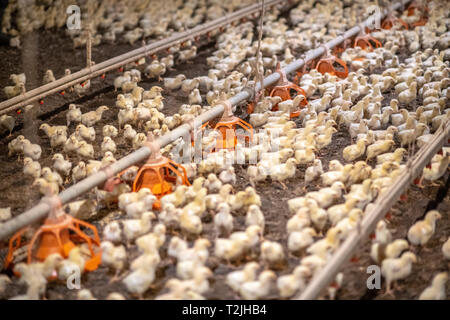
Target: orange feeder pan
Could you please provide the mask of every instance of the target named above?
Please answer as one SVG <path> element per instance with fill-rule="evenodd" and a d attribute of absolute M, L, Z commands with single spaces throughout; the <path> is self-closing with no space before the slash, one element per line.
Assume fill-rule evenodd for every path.
<path fill-rule="evenodd" d="M 270 93 L 270 97 L 277 96 L 281 97 L 282 101 L 291 100 L 297 95 L 303 95 L 305 98 L 300 104 L 302 108 L 308 104 L 305 91 L 300 87 L 292 82 L 288 81 L 286 74 L 280 67 L 280 63 L 277 63 L 277 67 L 275 71 L 280 74 L 280 79 L 277 85 L 273 87 Z M 290 118 L 294 118 L 300 116 L 300 109 L 290 113 Z M 278 111 L 278 104 L 272 107 L 272 111 Z M 296 94 L 293 97 L 292 94 Z"/>
<path fill-rule="evenodd" d="M 415 0 L 417 1 L 413 1 L 409 6 L 407 10 L 408 10 L 408 14 L 406 15 L 410 16 L 414 15 L 415 11 L 415 9 L 418 9 L 424 12 L 424 13 L 429 11 L 426 5 L 421 2 L 423 1 L 419 1 Z"/>
<path fill-rule="evenodd" d="M 63 258 L 67 258 L 71 250 L 81 243 L 87 243 L 92 258 L 88 260 L 85 265 L 85 271 L 92 271 L 97 269 L 101 262 L 101 258 L 100 239 L 96 228 L 90 224 L 75 218 L 67 214 L 62 210 L 60 201 L 57 196 L 52 196 L 47 198 L 52 208 L 48 217 L 43 224 L 34 234 L 28 245 L 27 252 L 27 263 L 31 263 L 37 261 L 43 261 L 50 255 L 55 253 L 60 254 Z M 9 250 L 8 255 L 5 261 L 5 267 L 9 267 L 13 262 L 15 251 L 22 246 L 21 236 L 30 228 L 26 227 L 18 231 L 9 241 Z M 81 230 L 81 226 L 91 230 L 94 236 L 89 236 Z M 35 243 L 39 246 L 34 250 Z"/>
<path fill-rule="evenodd" d="M 360 46 L 362 49 L 366 51 L 370 51 L 370 52 L 374 50 L 374 48 L 381 48 L 382 46 L 381 42 L 376 39 L 368 34 L 364 34 L 357 36 L 354 41 L 354 47 Z"/>
<path fill-rule="evenodd" d="M 227 101 L 222 102 L 225 108 L 223 114 L 219 121 L 214 124 L 207 122 L 201 126 L 204 131 L 208 125 L 209 126 L 220 133 L 216 141 L 216 145 L 212 152 L 217 151 L 223 149 L 228 149 L 230 150 L 235 148 L 237 144 L 238 140 L 244 138 L 245 142 L 253 141 L 253 129 L 252 125 L 241 119 L 235 116 L 232 111 L 232 105 Z M 235 133 L 240 128 L 249 133 L 249 135 L 240 135 Z"/>
<path fill-rule="evenodd" d="M 389 14 L 383 21 L 381 25 L 381 28 L 387 30 L 391 30 L 394 25 L 398 24 L 402 25 L 407 31 L 409 29 L 408 24 L 403 20 L 394 16 L 393 14 Z"/>
<path fill-rule="evenodd" d="M 181 165 L 161 155 L 159 147 L 154 140 L 153 136 L 149 134 L 147 145 L 151 150 L 151 154 L 146 163 L 139 170 L 133 183 L 133 192 L 137 192 L 142 188 L 148 188 L 158 198 L 153 205 L 153 209 L 158 210 L 161 208 L 160 198 L 172 192 L 178 178 L 181 178 L 182 184 L 189 186 L 190 184 L 187 178 L 187 173 L 185 168 Z"/>
<path fill-rule="evenodd" d="M 316 69 L 322 74 L 328 73 L 336 76 L 343 79 L 347 77 L 349 72 L 348 73 L 348 68 L 345 62 L 341 59 L 335 56 L 331 55 L 328 47 L 324 45 L 325 53 L 324 57 L 319 60 L 316 65 Z M 338 70 L 338 68 L 341 69 L 342 70 Z"/>

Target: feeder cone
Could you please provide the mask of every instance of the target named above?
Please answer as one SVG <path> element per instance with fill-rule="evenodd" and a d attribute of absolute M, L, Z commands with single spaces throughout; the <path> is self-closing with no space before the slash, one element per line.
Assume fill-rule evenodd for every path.
<path fill-rule="evenodd" d="M 323 74 L 328 73 L 336 76 L 340 78 L 346 78 L 348 75 L 348 67 L 344 61 L 331 54 L 329 48 L 325 45 L 323 45 L 325 52 L 324 56 L 317 62 L 316 66 L 316 70 Z M 338 70 L 339 66 L 341 70 Z"/>
<path fill-rule="evenodd" d="M 388 15 L 383 21 L 381 25 L 382 30 L 383 29 L 390 30 L 394 25 L 399 24 L 403 26 L 407 31 L 409 28 L 407 23 L 401 19 L 397 17 L 392 13 L 389 13 Z"/>
<path fill-rule="evenodd" d="M 230 103 L 226 100 L 221 102 L 224 106 L 224 112 L 221 118 L 214 124 L 208 122 L 201 126 L 204 131 L 208 125 L 219 133 L 216 141 L 216 145 L 213 151 L 217 151 L 221 149 L 234 149 L 237 144 L 238 140 L 243 138 L 246 143 L 253 140 L 253 129 L 252 125 L 241 119 L 235 116 L 232 111 L 232 107 Z M 239 128 L 244 130 L 247 134 L 241 135 L 235 133 Z"/>
<path fill-rule="evenodd" d="M 363 29 L 363 30 L 355 39 L 353 44 L 353 48 L 358 46 L 362 48 L 363 50 L 371 52 L 372 51 L 376 48 L 378 48 L 382 47 L 382 45 L 380 41 L 379 41 L 375 38 L 371 36 Z"/>
<path fill-rule="evenodd" d="M 165 157 L 160 154 L 160 147 L 154 139 L 153 135 L 149 133 L 146 145 L 151 150 L 151 154 L 145 164 L 139 170 L 133 183 L 133 192 L 137 192 L 142 188 L 148 188 L 158 199 L 153 206 L 155 210 L 160 208 L 160 204 L 159 199 L 164 195 L 172 193 L 174 186 L 178 181 L 185 185 L 189 186 L 190 184 L 187 178 L 187 173 L 185 168 L 181 165 Z"/>
<path fill-rule="evenodd" d="M 50 255 L 56 253 L 60 254 L 63 258 L 67 258 L 71 250 L 81 243 L 87 243 L 92 258 L 85 262 L 85 271 L 92 271 L 96 269 L 101 262 L 100 238 L 95 227 L 83 221 L 66 214 L 62 209 L 60 199 L 56 196 L 47 196 L 42 200 L 48 203 L 51 209 L 48 217 L 43 224 L 34 234 L 31 240 L 28 244 L 27 253 L 27 263 L 31 263 L 35 261 L 44 261 Z M 22 229 L 11 238 L 9 247 L 10 249 L 6 262 L 10 265 L 14 255 L 14 251 L 20 247 L 21 243 L 20 238 L 26 229 Z M 91 230 L 93 237 L 86 235 L 80 228 L 81 226 Z"/>
<path fill-rule="evenodd" d="M 306 96 L 306 92 L 300 87 L 292 82 L 288 81 L 286 74 L 281 68 L 279 63 L 277 63 L 277 67 L 275 71 L 280 74 L 280 79 L 276 86 L 274 86 L 270 93 L 270 96 L 277 96 L 281 97 L 282 101 L 291 100 L 298 95 L 302 95 L 305 97 L 301 103 L 300 102 L 300 107 L 305 107 L 308 103 Z M 300 109 L 290 112 L 290 118 L 294 118 L 300 116 Z M 272 107 L 272 111 L 278 111 L 278 104 Z"/>

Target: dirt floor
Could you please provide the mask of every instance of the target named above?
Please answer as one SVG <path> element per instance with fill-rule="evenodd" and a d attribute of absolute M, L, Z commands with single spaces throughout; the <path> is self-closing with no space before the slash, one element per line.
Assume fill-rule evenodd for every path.
<path fill-rule="evenodd" d="M 40 160 L 41 166 L 51 166 L 51 151 L 48 139 L 38 127 L 44 122 L 54 125 L 65 124 L 65 110 L 71 102 L 81 106 L 82 112 L 90 111 L 101 105 L 106 105 L 114 109 L 116 93 L 111 85 L 115 75 L 110 74 L 103 80 L 99 78 L 92 81 L 88 96 L 77 98 L 75 94 L 55 95 L 46 99 L 39 112 L 40 116 L 36 119 L 23 113 L 19 115 L 21 124 L 11 137 L 7 137 L 7 133 L 1 133 L 0 148 L 0 207 L 10 206 L 14 215 L 19 214 L 36 203 L 40 198 L 39 192 L 30 187 L 32 180 L 24 179 L 22 162 L 8 156 L 7 144 L 19 134 L 23 134 L 34 143 L 39 143 L 44 150 Z M 433 276 L 440 271 L 449 271 L 450 266 L 443 261 L 441 250 L 442 245 L 450 233 L 450 198 L 447 175 L 437 182 L 443 187 L 427 186 L 423 189 L 410 187 L 407 202 L 398 202 L 391 211 L 392 218 L 388 222 L 395 238 L 405 238 L 408 228 L 417 220 L 423 217 L 427 210 L 437 208 L 444 216 L 437 224 L 436 234 L 423 249 L 412 248 L 418 254 L 419 262 L 413 266 L 413 275 L 398 283 L 399 289 L 395 290 L 395 299 L 415 299 L 425 287 L 429 285 Z M 0 47 L 0 59 L 3 63 L 0 75 L 0 87 L 6 86 L 10 73 L 18 73 L 23 70 L 22 61 L 34 61 L 34 65 L 25 65 L 25 70 L 30 73 L 27 84 L 31 88 L 39 84 L 46 69 L 51 67 L 57 76 L 62 75 L 67 65 L 76 70 L 84 66 L 85 55 L 84 50 L 73 51 L 69 40 L 58 33 L 37 32 L 33 35 L 40 53 L 35 57 L 24 57 L 15 49 Z M 257 184 L 256 189 L 262 200 L 262 209 L 265 215 L 266 225 L 264 237 L 268 240 L 287 242 L 286 223 L 291 216 L 287 207 L 287 200 L 304 195 L 308 191 L 319 190 L 318 186 L 310 185 L 304 190 L 304 167 L 299 167 L 295 177 L 286 182 L 288 189 L 284 190 L 281 185 L 270 180 Z M 369 257 L 370 239 L 361 246 L 354 260 L 344 267 L 344 283 L 337 295 L 337 299 L 391 299 L 391 296 L 383 296 L 384 290 L 366 290 L 366 267 L 372 264 Z M 112 292 L 119 292 L 127 298 L 136 298 L 128 294 L 121 281 L 110 283 L 113 272 L 101 265 L 96 271 L 83 275 L 81 287 L 90 289 L 95 297 L 102 299 Z M 230 265 L 213 257 L 212 250 L 207 265 L 215 273 L 210 283 L 212 289 L 204 296 L 209 299 L 240 299 L 224 282 L 226 274 L 241 267 Z M 161 252 L 161 261 L 153 287 L 145 293 L 144 297 L 149 300 L 165 291 L 160 291 L 168 279 L 175 277 L 175 267 L 174 260 L 166 256 L 167 240 Z M 206 74 L 208 69 L 206 59 L 215 48 L 211 45 L 204 45 L 194 61 L 176 67 L 165 76 L 170 77 L 182 72 L 189 78 Z M 330 160 L 337 159 L 343 162 L 342 151 L 351 141 L 348 132 L 340 131 L 333 136 L 332 143 L 320 152 L 325 171 Z M 131 46 L 125 44 L 117 46 L 103 44 L 93 48 L 93 61 L 100 61 L 130 50 Z M 187 97 L 182 91 L 172 92 L 165 91 L 165 114 L 170 115 L 176 112 L 181 104 L 187 103 Z M 71 291 L 58 282 L 50 282 L 47 288 L 47 299 L 76 299 L 76 290 Z M 96 126 L 96 140 L 93 144 L 98 155 L 102 137 L 101 128 L 106 124 L 117 124 L 116 111 L 109 110 Z M 103 209 L 91 222 L 98 227 L 110 221 L 122 218 L 119 211 L 108 212 Z M 276 271 L 277 277 L 289 273 L 298 265 L 304 253 L 297 256 L 289 255 L 287 264 Z M 250 185 L 246 176 L 246 166 L 235 166 L 237 178 L 236 191 L 242 190 Z M 204 231 L 202 235 L 213 242 L 215 238 L 211 216 L 203 220 Z M 118 150 L 115 158 L 121 158 L 131 150 L 121 136 L 115 140 Z M 0 299 L 23 293 L 25 288 L 15 282 Z M 245 213 L 235 216 L 236 231 L 245 229 Z M 138 256 L 137 247 L 133 245 L 127 250 L 129 262 Z M 139 84 L 147 90 L 158 82 L 145 80 Z M 268 299 L 279 297 L 274 288 Z M 73 164 L 79 160 L 74 157 L 70 157 Z M 386 94 L 386 101 L 390 100 L 390 94 Z M 0 250 L 0 257 L 6 249 Z M 421 104 L 420 100 L 412 108 Z M 71 124 L 70 132 L 75 129 Z M 450 288 L 446 293 L 450 297 Z"/>

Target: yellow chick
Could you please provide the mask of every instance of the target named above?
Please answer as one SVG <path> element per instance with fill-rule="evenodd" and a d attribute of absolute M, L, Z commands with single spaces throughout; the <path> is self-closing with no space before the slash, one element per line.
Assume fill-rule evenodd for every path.
<path fill-rule="evenodd" d="M 342 196 L 343 191 L 345 191 L 345 187 L 343 183 L 339 181 L 333 183 L 331 187 L 324 188 L 318 191 L 312 192 L 307 193 L 305 197 L 310 198 L 315 200 L 319 207 L 323 208 L 327 208 Z"/>
<path fill-rule="evenodd" d="M 301 231 L 305 228 L 310 226 L 311 225 L 311 221 L 309 213 L 310 209 L 305 207 L 298 210 L 296 214 L 289 219 L 286 225 L 286 229 L 288 234 L 293 233 L 291 232 Z"/>
<path fill-rule="evenodd" d="M 101 150 L 104 155 L 107 152 L 115 153 L 116 151 L 116 145 L 112 138 L 108 136 L 105 136 L 101 144 Z"/>
<path fill-rule="evenodd" d="M 283 248 L 281 244 L 277 242 L 265 240 L 261 245 L 261 260 L 270 265 L 279 265 L 284 263 L 285 261 L 285 256 Z"/>
<path fill-rule="evenodd" d="M 343 149 L 343 157 L 347 162 L 351 162 L 359 158 L 364 155 L 366 147 L 368 143 L 367 139 L 362 139 L 358 140 L 356 144 L 350 145 Z"/>
<path fill-rule="evenodd" d="M 272 270 L 267 270 L 262 272 L 259 276 L 257 281 L 251 281 L 243 283 L 240 288 L 239 292 L 242 298 L 249 300 L 254 300 L 261 299 L 267 296 L 269 293 L 273 283 L 276 279 L 276 275 Z"/>
<path fill-rule="evenodd" d="M 118 278 L 119 274 L 124 268 L 126 264 L 127 260 L 127 256 L 126 251 L 124 246 L 122 245 L 116 247 L 112 242 L 106 241 L 101 241 L 102 257 L 102 263 L 111 268 L 115 270 L 115 275 L 111 281 L 112 283 Z"/>
<path fill-rule="evenodd" d="M 388 153 L 382 154 L 377 156 L 377 164 L 382 164 L 386 162 L 391 161 L 398 163 L 401 163 L 402 160 L 404 155 L 406 154 L 407 150 L 403 148 L 398 148 L 392 153 Z"/>
<path fill-rule="evenodd" d="M 409 245 L 407 241 L 403 239 L 398 239 L 388 244 L 381 244 L 377 242 L 373 243 L 371 247 L 370 255 L 373 261 L 377 263 L 377 264 L 381 264 L 384 259 L 389 258 L 396 258 L 405 250 L 409 248 Z"/>
<path fill-rule="evenodd" d="M 386 294 L 392 294 L 391 285 L 393 281 L 404 279 L 410 275 L 412 270 L 412 263 L 417 262 L 416 257 L 413 253 L 408 251 L 403 254 L 400 258 L 392 258 L 383 260 L 381 268 L 382 275 L 385 277 L 387 285 Z"/>
<path fill-rule="evenodd" d="M 315 159 L 315 154 L 316 148 L 311 146 L 308 146 L 306 149 L 296 150 L 294 156 L 297 162 L 297 164 L 302 165 L 310 163 L 314 161 Z"/>
<path fill-rule="evenodd" d="M 218 211 L 214 216 L 214 226 L 217 235 L 228 235 L 232 232 L 233 228 L 233 217 L 230 213 L 230 208 L 228 204 L 226 203 L 221 203 L 217 206 Z"/>
<path fill-rule="evenodd" d="M 206 188 L 202 188 L 200 189 L 199 189 L 193 201 L 189 203 L 184 207 L 183 208 L 183 214 L 196 215 L 200 217 L 201 217 L 206 210 L 206 206 L 205 199 L 207 192 Z"/>
<path fill-rule="evenodd" d="M 449 237 L 442 247 L 442 252 L 445 258 L 445 259 L 450 260 L 450 237 Z"/>
<path fill-rule="evenodd" d="M 395 143 L 393 140 L 380 140 L 367 147 L 367 156 L 366 161 L 367 161 L 383 153 L 384 153 L 388 152 Z"/>
<path fill-rule="evenodd" d="M 245 265 L 243 269 L 231 272 L 227 274 L 225 282 L 228 286 L 232 288 L 235 292 L 239 292 L 240 288 L 244 283 L 254 281 L 256 278 L 256 272 L 260 267 L 257 262 L 250 262 Z"/>
<path fill-rule="evenodd" d="M 140 236 L 150 231 L 151 227 L 151 220 L 156 218 L 155 214 L 150 211 L 142 214 L 141 219 L 135 219 L 121 220 L 123 228 L 123 232 L 126 240 L 130 242 Z"/>
<path fill-rule="evenodd" d="M 313 228 L 307 227 L 299 231 L 294 231 L 290 233 L 289 232 L 288 243 L 288 250 L 293 253 L 297 252 L 304 249 L 311 245 L 314 241 L 314 236 L 318 236 L 316 232 Z"/>
<path fill-rule="evenodd" d="M 446 298 L 446 285 L 448 278 L 448 273 L 446 272 L 441 272 L 436 275 L 432 280 L 432 284 L 423 291 L 420 295 L 418 299 L 419 300 L 445 300 Z"/>
<path fill-rule="evenodd" d="M 392 235 L 390 231 L 387 227 L 387 225 L 385 221 L 384 220 L 380 220 L 377 224 L 375 231 L 375 241 L 381 244 L 382 244 L 386 245 L 392 241 Z"/>
<path fill-rule="evenodd" d="M 307 267 L 300 265 L 295 268 L 292 274 L 282 276 L 277 279 L 277 287 L 282 298 L 289 298 L 295 295 L 298 291 L 302 291 L 306 285 L 306 279 L 311 276 L 311 271 Z"/>
<path fill-rule="evenodd" d="M 85 162 L 81 161 L 72 169 L 72 179 L 74 183 L 75 183 L 82 180 L 83 179 L 87 176 L 86 166 Z"/>
<path fill-rule="evenodd" d="M 41 175 L 41 166 L 39 162 L 37 161 L 32 161 L 34 160 L 28 157 L 25 157 L 24 160 L 24 165 L 23 172 L 26 176 L 30 176 L 35 179 L 39 178 Z"/>
<path fill-rule="evenodd" d="M 91 127 L 101 120 L 102 116 L 103 113 L 110 109 L 106 106 L 99 106 L 95 111 L 91 111 L 82 115 L 81 118 L 81 123 L 87 127 Z"/>
<path fill-rule="evenodd" d="M 194 214 L 191 214 L 187 211 L 185 211 L 180 214 L 180 226 L 182 230 L 183 231 L 189 234 L 198 235 L 202 233 L 203 227 L 200 217 Z"/>
<path fill-rule="evenodd" d="M 186 80 L 186 76 L 182 74 L 178 74 L 175 78 L 164 78 L 164 87 L 170 90 L 176 90 L 180 88 L 182 84 L 182 81 Z"/>
<path fill-rule="evenodd" d="M 408 231 L 408 238 L 409 242 L 415 245 L 420 245 L 422 246 L 426 244 L 434 233 L 435 229 L 436 221 L 441 218 L 441 214 L 436 210 L 432 210 L 427 213 L 424 220 L 419 221 L 414 224 Z"/>
<path fill-rule="evenodd" d="M 257 205 L 253 204 L 251 205 L 250 205 L 247 211 L 245 222 L 246 226 L 256 225 L 260 227 L 263 234 L 264 232 L 265 220 L 264 215 L 261 211 L 260 207 Z"/>
<path fill-rule="evenodd" d="M 440 160 L 441 161 L 432 162 L 431 164 L 431 168 L 427 167 L 423 168 L 422 178 L 426 180 L 433 181 L 437 180 L 438 179 L 444 175 L 449 165 L 450 161 L 450 155 L 447 155 Z"/>
<path fill-rule="evenodd" d="M 87 143 L 86 141 L 80 141 L 78 144 L 76 152 L 77 152 L 77 155 L 83 158 L 89 159 L 93 159 L 94 157 L 94 150 L 92 145 Z"/>

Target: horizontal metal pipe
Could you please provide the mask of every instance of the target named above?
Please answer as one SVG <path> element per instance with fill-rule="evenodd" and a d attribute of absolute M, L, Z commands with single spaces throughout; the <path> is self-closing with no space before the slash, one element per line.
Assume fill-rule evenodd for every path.
<path fill-rule="evenodd" d="M 425 166 L 430 162 L 432 158 L 442 147 L 450 136 L 450 123 L 448 120 L 435 134 L 431 142 L 421 148 L 419 151 L 407 165 L 403 172 L 393 184 L 393 185 L 383 192 L 381 196 L 375 202 L 369 211 L 365 213 L 365 216 L 361 223 L 360 227 L 352 231 L 318 275 L 314 277 L 299 297 L 300 300 L 308 300 L 317 298 L 323 291 L 327 285 L 332 282 L 337 274 L 354 253 L 360 243 L 367 239 L 370 234 L 375 228 L 378 221 L 383 218 L 388 210 L 397 202 L 399 198 L 406 190 L 410 184 L 422 171 Z"/>
<path fill-rule="evenodd" d="M 8 221 L 0 226 L 0 240 L 5 239 L 21 228 L 39 221 L 45 217 L 49 209 L 46 204 L 39 204 L 24 213 Z M 101 171 L 92 175 L 72 186 L 59 194 L 63 204 L 73 200 L 77 197 L 95 187 L 105 182 L 107 178 L 105 171 Z M 116 174 L 128 167 L 143 160 L 150 155 L 150 151 L 147 147 L 143 147 L 119 160 L 111 166 L 109 172 Z M 313 50 L 308 51 L 304 58 L 293 62 L 285 67 L 283 71 L 287 73 L 291 73 L 302 67 L 305 63 L 322 55 L 326 51 L 322 46 Z M 157 139 L 158 144 L 163 147 L 188 133 L 194 127 L 190 124 L 184 124 L 171 132 Z M 195 118 L 193 123 L 198 125 L 211 120 L 221 115 L 224 111 L 224 106 L 220 104 Z M 245 90 L 228 99 L 228 102 L 233 106 L 243 102 L 250 98 L 249 92 Z M 280 74 L 274 73 L 264 79 L 263 84 L 265 88 L 274 84 L 279 80 Z M 346 32 L 340 41 L 342 41 L 357 34 L 361 30 L 359 26 L 353 28 Z M 339 42 L 331 39 L 326 45 L 331 49 Z M 256 90 L 259 90 L 261 84 L 257 83 Z M 273 5 L 273 1 L 266 5 Z M 399 3 L 393 7 L 399 7 Z"/>
<path fill-rule="evenodd" d="M 100 76 L 112 70 L 115 70 L 122 66 L 154 53 L 174 46 L 188 40 L 212 31 L 255 13 L 258 13 L 261 8 L 261 4 L 254 4 L 235 12 L 193 28 L 183 32 L 177 33 L 166 39 L 160 40 L 97 64 L 89 68 L 85 68 L 79 71 L 50 83 L 31 90 L 23 94 L 0 103 L 0 115 L 24 106 L 34 101 L 40 100 L 49 95 L 60 92 L 67 88 L 83 82 L 92 78 Z M 288 0 L 270 0 L 266 2 L 265 7 L 270 7 Z"/>

